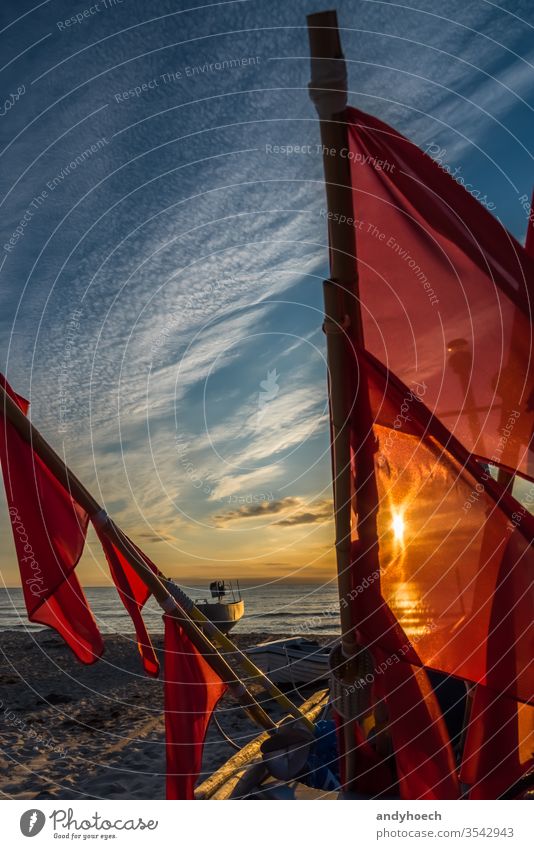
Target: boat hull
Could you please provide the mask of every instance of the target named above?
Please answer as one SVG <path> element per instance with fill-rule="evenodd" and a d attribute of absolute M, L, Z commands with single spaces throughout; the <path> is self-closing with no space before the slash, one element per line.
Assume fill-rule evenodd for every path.
<path fill-rule="evenodd" d="M 214 624 L 224 633 L 228 633 L 244 615 L 244 600 L 226 603 L 220 602 L 208 603 L 210 602 L 203 602 L 197 603 L 198 609 Z"/>
<path fill-rule="evenodd" d="M 291 648 L 278 647 L 271 649 L 267 646 L 258 646 L 246 652 L 256 665 L 260 667 L 271 679 L 275 684 L 306 684 L 326 679 L 329 675 L 329 664 L 328 653 L 323 651 L 313 651 L 309 653 Z"/>

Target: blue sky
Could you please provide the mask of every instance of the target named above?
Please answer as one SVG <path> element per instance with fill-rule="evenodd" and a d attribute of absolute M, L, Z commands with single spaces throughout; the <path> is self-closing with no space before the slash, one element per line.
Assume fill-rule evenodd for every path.
<path fill-rule="evenodd" d="M 305 15 L 321 8 L 316 2 L 259 0 L 195 5 L 193 1 L 3 2 L 0 14 L 2 54 L 0 128 L 1 265 L 0 364 L 17 391 L 31 398 L 33 420 L 115 518 L 165 570 L 177 576 L 323 579 L 333 575 L 330 484 L 321 283 L 328 267 L 318 126 L 307 92 L 309 65 Z M 337 5 L 349 75 L 350 102 L 395 126 L 425 148 L 432 145 L 495 205 L 495 214 L 522 240 L 527 219 L 521 199 L 533 186 L 532 121 L 534 7 L 528 2 L 387 2 L 342 0 Z M 7 584 L 18 579 L 2 500 L 2 571 Z M 88 583 L 108 580 L 97 548 L 91 539 L 82 567 Z M 273 152 L 275 145 L 310 145 L 309 151 L 289 155 Z M 26 214 L 24 233 L 8 244 Z"/>

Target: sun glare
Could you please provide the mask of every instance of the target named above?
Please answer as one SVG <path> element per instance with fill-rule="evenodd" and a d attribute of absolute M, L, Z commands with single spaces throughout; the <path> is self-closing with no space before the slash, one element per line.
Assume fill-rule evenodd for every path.
<path fill-rule="evenodd" d="M 396 542 L 403 543 L 404 537 L 405 527 L 405 523 L 403 517 L 400 513 L 393 513 L 392 528 Z"/>

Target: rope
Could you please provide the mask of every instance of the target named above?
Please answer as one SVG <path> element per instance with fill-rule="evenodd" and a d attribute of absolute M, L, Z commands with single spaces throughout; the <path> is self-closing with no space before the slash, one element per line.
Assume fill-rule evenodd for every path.
<path fill-rule="evenodd" d="M 220 734 L 227 743 L 237 751 L 240 751 L 242 747 L 235 742 L 224 730 L 220 724 L 215 711 L 214 711 L 213 716 L 213 720 Z"/>

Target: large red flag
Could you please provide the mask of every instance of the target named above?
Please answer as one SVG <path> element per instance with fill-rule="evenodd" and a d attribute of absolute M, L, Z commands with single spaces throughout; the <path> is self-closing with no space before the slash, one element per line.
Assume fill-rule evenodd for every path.
<path fill-rule="evenodd" d="M 103 642 L 94 618 L 74 571 L 83 550 L 88 523 L 88 515 L 76 502 L 9 422 L 0 412 L 0 454 L 9 511 L 18 559 L 25 602 L 30 621 L 55 628 L 82 663 L 91 664 L 103 653 Z M 3 376 L 0 376 L 1 384 L 23 412 L 27 413 L 29 404 L 13 391 Z"/>
<path fill-rule="evenodd" d="M 425 403 L 470 452 L 530 475 L 529 458 L 534 416 L 534 404 L 528 403 L 534 387 L 532 348 L 532 302 L 534 291 L 534 260 L 487 209 L 475 199 L 476 189 L 467 190 L 449 174 L 443 161 L 436 162 L 398 132 L 372 116 L 348 108 L 349 147 L 358 260 L 358 269 L 366 348 L 408 385 L 425 383 Z"/>
<path fill-rule="evenodd" d="M 165 632 L 165 709 L 167 776 L 167 799 L 193 799 L 195 784 L 201 769 L 205 735 L 213 711 L 226 689 L 225 685 L 185 634 L 177 620 L 170 616 L 164 616 Z"/>
<path fill-rule="evenodd" d="M 377 519 L 380 577 L 359 595 L 359 629 L 369 643 L 376 642 L 383 651 L 398 652 L 399 627 L 409 640 L 402 654 L 407 661 L 489 686 L 518 701 L 534 702 L 534 588 L 531 577 L 534 566 L 534 518 L 510 496 L 425 407 L 423 385 L 404 386 L 368 353 L 358 352 L 359 370 L 366 375 L 378 441 L 375 460 L 379 499 Z M 500 630 L 494 637 L 506 662 L 495 665 L 487 641 L 500 622 Z M 380 583 L 380 605 L 375 596 Z"/>
<path fill-rule="evenodd" d="M 112 577 L 122 602 L 130 615 L 135 628 L 139 650 L 146 673 L 152 677 L 157 677 L 159 673 L 159 663 L 140 611 L 150 595 L 150 591 L 146 585 L 133 569 L 128 561 L 112 542 L 99 529 L 95 528 L 106 556 Z M 154 573 L 158 572 L 157 567 L 123 534 L 125 541 L 132 551 L 136 553 Z"/>
<path fill-rule="evenodd" d="M 360 538 L 353 543 L 352 590 L 356 626 L 360 643 L 371 649 L 376 665 L 374 677 L 375 697 L 385 699 L 403 798 L 451 798 L 457 794 L 454 764 L 442 718 L 422 666 L 489 686 L 512 703 L 534 701 L 533 636 L 534 593 L 532 580 L 534 521 L 424 406 L 425 383 L 405 387 L 368 352 L 357 351 L 355 373 L 359 376 L 352 416 L 355 528 Z M 518 753 L 506 759 L 507 772 L 483 792 L 494 792 L 497 784 L 508 788 L 529 761 L 526 737 L 518 735 Z M 361 492 L 375 488 L 376 498 L 359 499 Z M 477 781 L 488 771 L 481 758 Z M 523 722 L 529 715 L 521 708 Z"/>
<path fill-rule="evenodd" d="M 349 420 L 352 455 L 353 486 L 352 503 L 354 511 L 352 530 L 357 537 L 351 544 L 351 593 L 353 621 L 360 644 L 370 649 L 376 667 L 370 677 L 374 688 L 375 703 L 381 701 L 385 704 L 393 747 L 399 788 L 403 799 L 453 799 L 459 797 L 459 787 L 451 744 L 437 699 L 417 656 L 399 618 L 399 611 L 390 608 L 381 593 L 381 586 L 384 575 L 380 533 L 382 508 L 375 458 L 377 447 L 373 426 L 376 410 L 373 404 L 376 394 L 372 392 L 372 373 L 362 365 L 359 371 L 353 367 L 355 351 L 346 338 L 347 364 L 345 391 L 354 401 Z M 368 765 L 366 758 L 366 750 L 359 741 L 355 754 L 361 787 L 368 780 L 382 780 L 384 776 L 380 764 Z M 392 792 L 393 786 L 382 786 L 382 792 Z"/>

